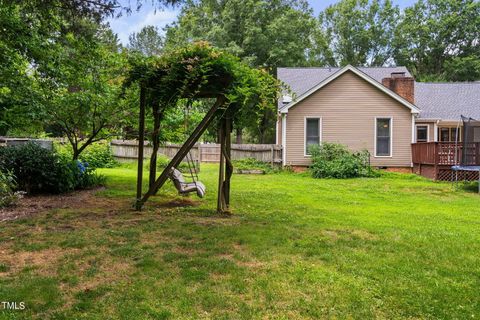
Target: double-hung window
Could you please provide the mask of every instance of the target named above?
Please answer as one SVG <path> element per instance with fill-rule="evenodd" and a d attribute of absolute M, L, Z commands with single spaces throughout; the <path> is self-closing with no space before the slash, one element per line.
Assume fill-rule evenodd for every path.
<path fill-rule="evenodd" d="M 306 118 L 305 121 L 305 155 L 310 155 L 309 150 L 310 146 L 315 145 L 319 145 L 321 141 L 321 127 L 320 129 L 321 123 L 320 118 Z"/>
<path fill-rule="evenodd" d="M 392 118 L 376 118 L 375 133 L 375 156 L 380 157 L 390 157 L 392 152 Z"/>

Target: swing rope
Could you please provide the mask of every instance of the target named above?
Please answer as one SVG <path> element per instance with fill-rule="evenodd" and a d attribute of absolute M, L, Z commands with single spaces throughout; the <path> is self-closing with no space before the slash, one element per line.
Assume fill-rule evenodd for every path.
<path fill-rule="evenodd" d="M 191 153 L 191 150 L 189 150 L 185 158 L 187 161 L 187 163 L 192 181 L 192 182 L 196 184 L 199 179 L 198 178 L 197 166 L 196 166 Z M 185 121 L 184 125 L 185 129 L 185 136 L 187 136 L 188 129 L 189 125 L 189 111 L 192 105 L 192 100 L 188 98 L 187 102 L 187 106 L 185 110 Z"/>

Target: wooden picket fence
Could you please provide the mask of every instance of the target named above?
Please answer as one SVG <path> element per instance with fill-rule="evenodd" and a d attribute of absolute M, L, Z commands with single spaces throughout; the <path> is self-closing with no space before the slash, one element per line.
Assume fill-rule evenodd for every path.
<path fill-rule="evenodd" d="M 282 160 L 282 148 L 280 145 L 268 144 L 232 144 L 232 160 L 238 160 L 246 158 L 253 158 L 263 162 L 274 164 L 280 164 Z M 134 140 L 113 140 L 111 143 L 112 152 L 115 158 L 119 161 L 129 161 L 137 159 L 138 153 L 138 142 Z M 214 163 L 219 161 L 220 153 L 220 144 L 196 144 L 191 151 L 191 156 L 195 162 L 205 162 Z M 177 153 L 181 146 L 180 144 L 174 144 L 168 143 L 161 146 L 158 153 L 171 158 Z M 144 152 L 146 158 L 150 158 L 152 151 L 152 147 L 146 142 Z"/>

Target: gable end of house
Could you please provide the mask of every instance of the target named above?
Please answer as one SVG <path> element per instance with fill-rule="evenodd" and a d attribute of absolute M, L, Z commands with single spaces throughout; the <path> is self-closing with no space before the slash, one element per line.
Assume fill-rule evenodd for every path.
<path fill-rule="evenodd" d="M 350 71 L 371 85 L 375 87 L 387 95 L 396 100 L 409 109 L 410 109 L 412 114 L 419 114 L 420 110 L 414 104 L 398 94 L 383 84 L 372 78 L 368 75 L 357 68 L 350 65 L 347 66 L 330 75 L 319 83 L 305 92 L 301 94 L 290 102 L 282 106 L 278 111 L 283 114 L 288 113 L 288 110 L 297 104 L 311 95 L 324 87 L 345 73 Z"/>

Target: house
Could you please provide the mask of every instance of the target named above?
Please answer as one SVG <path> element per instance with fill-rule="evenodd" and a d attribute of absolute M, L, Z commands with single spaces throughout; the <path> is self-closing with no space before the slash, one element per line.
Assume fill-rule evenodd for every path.
<path fill-rule="evenodd" d="M 461 115 L 480 119 L 480 83 L 417 83 L 405 67 L 385 67 L 357 68 L 349 65 L 343 68 L 279 68 L 277 75 L 291 90 L 279 100 L 278 109 L 277 134 L 277 143 L 283 146 L 283 164 L 295 167 L 305 167 L 311 164 L 307 146 L 325 141 L 344 144 L 352 150 L 366 149 L 371 153 L 371 166 L 398 171 L 416 171 L 415 160 L 412 156 L 412 144 L 423 143 L 455 143 L 457 136 L 461 139 Z"/>

